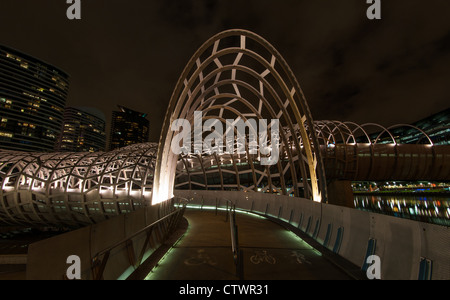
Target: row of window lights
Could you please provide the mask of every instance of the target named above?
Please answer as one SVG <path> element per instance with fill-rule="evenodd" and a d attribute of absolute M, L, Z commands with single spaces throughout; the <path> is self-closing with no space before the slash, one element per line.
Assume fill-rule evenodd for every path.
<path fill-rule="evenodd" d="M 32 95 L 26 92 L 23 92 L 24 95 L 32 98 L 35 99 L 36 102 L 35 103 L 31 102 L 28 102 L 28 105 L 31 106 L 39 108 L 40 106 L 40 101 L 47 102 L 47 99 L 44 99 L 44 98 Z M 4 104 L 5 106 L 7 108 L 11 108 L 11 106 L 13 103 L 13 101 L 9 99 L 4 98 L 0 98 L 0 103 L 6 103 Z M 63 112 L 64 110 L 63 108 L 57 107 L 53 105 L 51 105 L 51 108 L 60 112 Z M 10 105 L 8 106 L 5 105 Z M 22 111 L 23 113 L 23 108 Z"/>
<path fill-rule="evenodd" d="M 27 69 L 29 68 L 29 66 L 28 62 L 24 61 L 19 57 L 9 53 L 6 53 L 6 57 L 16 61 L 19 62 L 21 67 Z M 55 75 L 55 76 L 52 77 L 52 80 L 59 83 L 63 86 L 66 86 L 65 82 L 60 77 Z M 41 65 L 38 66 L 46 68 L 45 67 Z"/>

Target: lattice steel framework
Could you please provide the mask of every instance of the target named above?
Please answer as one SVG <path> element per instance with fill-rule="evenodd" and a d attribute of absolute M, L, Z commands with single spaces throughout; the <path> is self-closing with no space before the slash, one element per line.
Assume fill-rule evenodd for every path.
<path fill-rule="evenodd" d="M 33 153 L 10 151 L 0 151 L 0 224 L 19 225 L 31 224 L 36 225 L 75 226 L 96 223 L 122 213 L 130 212 L 150 202 L 154 166 L 157 149 L 157 144 L 153 143 L 135 145 L 109 152 L 87 153 Z"/>
<path fill-rule="evenodd" d="M 179 157 L 170 150 L 172 140 L 175 133 L 171 131 L 171 123 L 178 118 L 193 120 L 194 111 L 202 111 L 204 120 L 213 118 L 225 123 L 225 119 L 279 119 L 280 126 L 288 129 L 280 131 L 280 153 L 287 153 L 287 158 L 270 167 L 258 165 L 257 156 L 250 156 L 246 147 L 246 157 L 253 183 L 266 178 L 270 181 L 275 179 L 280 182 L 281 193 L 285 194 L 292 193 L 296 196 L 310 198 L 318 202 L 326 198 L 326 183 L 324 170 L 320 155 L 320 150 L 313 145 L 318 145 L 315 130 L 308 130 L 313 128 L 313 121 L 304 95 L 293 73 L 284 59 L 274 47 L 261 37 L 251 32 L 243 30 L 229 30 L 218 34 L 203 44 L 193 56 L 185 68 L 174 90 L 164 122 L 156 164 L 152 203 L 163 201 L 172 196 Z M 230 153 L 228 158 L 234 167 L 235 172 L 240 173 L 236 164 L 240 158 L 237 153 Z M 288 188 L 285 178 L 289 177 L 292 187 Z M 204 169 L 203 157 L 198 157 L 199 163 Z M 246 188 L 256 190 L 257 184 Z M 298 134 L 298 138 L 292 138 L 293 133 Z M 238 177 L 236 182 L 240 187 L 240 181 Z M 209 157 L 213 160 L 217 161 L 217 157 Z"/>
<path fill-rule="evenodd" d="M 369 123 L 360 125 L 352 122 L 328 121 L 315 121 L 314 125 L 325 168 L 327 181 L 334 180 L 351 180 L 355 181 L 378 180 L 450 180 L 450 159 L 449 146 L 435 145 L 429 135 L 419 128 L 405 124 L 399 124 L 387 128 L 375 123 Z M 175 189 L 188 189 L 258 191 L 282 194 L 285 187 L 287 194 L 293 195 L 294 191 L 291 178 L 285 175 L 284 187 L 278 179 L 278 173 L 273 176 L 267 176 L 244 155 L 234 159 L 229 155 L 216 156 L 205 153 L 201 155 L 182 155 L 178 163 Z M 402 144 L 392 131 L 402 127 L 414 129 L 420 136 L 415 144 Z M 281 155 L 281 160 L 288 161 L 288 152 L 284 151 Z M 301 142 L 298 130 L 294 135 L 289 134 L 290 139 L 294 136 Z M 254 172 L 261 175 L 257 177 L 248 175 Z M 295 144 L 289 139 L 289 145 L 293 148 Z M 288 127 L 284 129 L 285 133 L 289 131 Z"/>
<path fill-rule="evenodd" d="M 243 30 L 229 30 L 214 36 L 200 47 L 186 66 L 173 92 L 163 126 L 159 144 L 151 143 L 139 144 L 104 153 L 29 153 L 13 151 L 0 151 L 0 225 L 80 226 L 99 222 L 119 214 L 130 212 L 145 205 L 154 204 L 171 199 L 174 189 L 206 189 L 258 191 L 303 197 L 318 201 L 327 201 L 326 187 L 327 179 L 344 179 L 353 180 L 407 178 L 412 180 L 421 178 L 450 180 L 450 157 L 449 146 L 436 146 L 425 132 L 410 125 L 398 125 L 387 128 L 372 123 L 361 125 L 350 122 L 326 121 L 313 122 L 305 98 L 295 77 L 284 59 L 273 46 L 256 34 Z M 250 154 L 248 143 L 243 154 L 231 153 L 218 155 L 207 151 L 195 154 L 177 155 L 172 152 L 171 143 L 176 132 L 171 130 L 172 121 L 182 118 L 193 123 L 194 111 L 202 111 L 203 121 L 215 119 L 224 124 L 226 119 L 242 120 L 255 119 L 278 119 L 280 123 L 280 144 L 279 159 L 274 166 L 261 165 L 261 152 Z M 413 127 L 424 137 L 415 145 L 400 145 L 391 130 L 401 126 Z M 379 135 L 371 136 L 368 127 L 378 128 Z"/>

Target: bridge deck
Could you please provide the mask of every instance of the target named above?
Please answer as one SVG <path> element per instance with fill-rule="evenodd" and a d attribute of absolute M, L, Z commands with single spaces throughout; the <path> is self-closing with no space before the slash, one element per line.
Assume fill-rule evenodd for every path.
<path fill-rule="evenodd" d="M 187 231 L 158 264 L 148 275 L 146 279 L 155 280 L 231 280 L 235 279 L 256 280 L 345 280 L 352 279 L 347 273 L 338 268 L 315 249 L 299 237 L 283 227 L 265 218 L 245 213 L 237 213 L 236 218 L 238 229 L 239 246 L 242 254 L 241 273 L 237 272 L 231 250 L 230 225 L 226 219 L 224 211 L 219 212 L 200 210 L 187 209 L 185 215 L 189 223 Z"/>

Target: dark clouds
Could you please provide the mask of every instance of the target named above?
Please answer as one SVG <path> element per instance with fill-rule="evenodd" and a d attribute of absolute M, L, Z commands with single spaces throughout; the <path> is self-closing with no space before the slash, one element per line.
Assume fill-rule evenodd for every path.
<path fill-rule="evenodd" d="M 64 0 L 0 0 L 0 42 L 38 57 L 64 69 L 71 75 L 71 88 L 68 105 L 94 106 L 104 111 L 109 120 L 112 110 L 119 104 L 127 105 L 131 108 L 150 113 L 152 139 L 157 140 L 168 101 L 177 80 L 189 58 L 207 38 L 225 29 L 242 28 L 254 31 L 272 43 L 285 58 L 298 78 L 315 119 L 334 119 L 359 122 L 378 122 L 387 126 L 397 123 L 409 123 L 449 107 L 450 25 L 448 18 L 450 1 L 382 0 L 382 21 L 369 21 L 365 14 L 368 6 L 365 0 L 332 1 L 328 0 L 303 1 L 299 0 L 144 0 L 82 0 L 82 21 L 67 21 L 65 14 L 67 7 Z"/>

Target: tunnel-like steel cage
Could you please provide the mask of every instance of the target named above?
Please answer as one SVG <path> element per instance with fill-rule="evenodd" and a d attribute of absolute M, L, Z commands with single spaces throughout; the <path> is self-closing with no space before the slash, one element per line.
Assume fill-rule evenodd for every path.
<path fill-rule="evenodd" d="M 150 200 L 155 158 L 158 144 L 152 143 L 134 145 L 109 152 L 87 153 L 34 153 L 11 151 L 0 151 L 0 224 L 21 225 L 31 224 L 38 225 L 73 226 L 95 223 L 116 215 L 133 211 L 142 206 Z"/>

